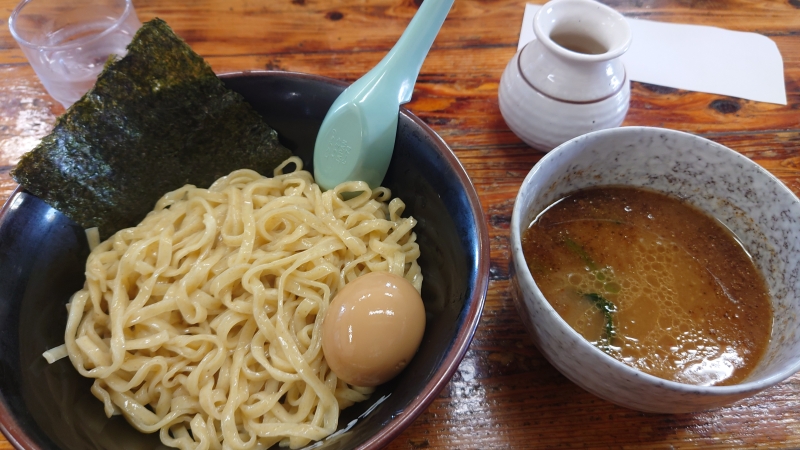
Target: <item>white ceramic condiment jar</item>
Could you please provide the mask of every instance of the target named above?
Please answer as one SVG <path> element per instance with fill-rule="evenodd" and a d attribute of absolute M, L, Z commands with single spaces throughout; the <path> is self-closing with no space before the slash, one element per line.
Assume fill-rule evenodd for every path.
<path fill-rule="evenodd" d="M 628 110 L 630 99 L 630 84 L 620 57 L 631 45 L 631 33 L 627 21 L 621 14 L 611 8 L 593 0 L 555 0 L 546 4 L 535 14 L 533 25 L 536 38 L 521 49 L 510 61 L 501 78 L 499 90 L 499 104 L 501 112 L 509 128 L 527 144 L 539 150 L 549 151 L 567 140 L 592 131 L 620 126 Z"/>

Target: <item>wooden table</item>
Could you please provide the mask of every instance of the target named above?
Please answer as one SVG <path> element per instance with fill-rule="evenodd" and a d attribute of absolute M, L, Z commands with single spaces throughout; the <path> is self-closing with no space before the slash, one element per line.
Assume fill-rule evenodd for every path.
<path fill-rule="evenodd" d="M 526 173 L 544 155 L 527 147 L 506 127 L 498 108 L 497 91 L 500 75 L 516 49 L 525 0 L 457 0 L 423 67 L 409 109 L 425 120 L 456 152 L 478 189 L 491 233 L 491 282 L 482 320 L 469 350 L 452 380 L 422 416 L 391 444 L 391 448 L 487 448 L 626 447 L 667 448 L 697 446 L 719 448 L 747 447 L 800 448 L 800 375 L 727 408 L 695 414 L 650 415 L 621 408 L 585 392 L 557 372 L 533 346 L 510 299 L 508 276 L 510 216 L 515 195 Z M 160 16 L 219 72 L 274 69 L 314 73 L 352 81 L 376 64 L 404 30 L 422 0 L 197 0 L 193 1 L 135 0 L 141 21 Z M 632 85 L 632 105 L 624 125 L 660 126 L 695 133 L 735 149 L 759 163 L 800 195 L 800 0 L 604 0 L 627 16 L 669 22 L 701 24 L 765 34 L 776 42 L 784 58 L 788 107 L 636 83 Z M 5 26 L 0 28 L 0 201 L 5 201 L 16 186 L 8 174 L 23 153 L 33 148 L 64 109 L 47 95 Z M 11 13 L 15 0 L 0 0 L 3 20 Z M 0 450 L 12 448 L 1 437 Z"/>

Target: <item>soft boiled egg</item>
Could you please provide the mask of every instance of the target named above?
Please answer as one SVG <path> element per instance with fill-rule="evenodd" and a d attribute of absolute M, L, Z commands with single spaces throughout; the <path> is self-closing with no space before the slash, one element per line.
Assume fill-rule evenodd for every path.
<path fill-rule="evenodd" d="M 420 345 L 425 327 L 425 311 L 421 297 L 412 284 L 402 277 L 388 273 L 372 272 L 352 281 L 339 291 L 329 306 L 322 325 L 322 343 L 324 355 L 331 370 L 341 379 L 350 384 L 360 386 L 376 386 L 393 378 L 408 364 Z"/>

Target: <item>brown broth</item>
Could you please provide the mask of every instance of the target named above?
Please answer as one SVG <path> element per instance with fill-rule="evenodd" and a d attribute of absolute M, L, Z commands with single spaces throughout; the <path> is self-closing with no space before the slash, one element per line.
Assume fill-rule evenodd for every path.
<path fill-rule="evenodd" d="M 626 187 L 601 187 L 578 191 L 555 203 L 538 216 L 522 236 L 523 251 L 534 280 L 555 310 L 585 338 L 625 364 L 661 378 L 694 385 L 727 385 L 739 383 L 754 369 L 769 343 L 772 325 L 772 308 L 766 283 L 740 242 L 718 221 L 684 202 L 656 192 Z"/>

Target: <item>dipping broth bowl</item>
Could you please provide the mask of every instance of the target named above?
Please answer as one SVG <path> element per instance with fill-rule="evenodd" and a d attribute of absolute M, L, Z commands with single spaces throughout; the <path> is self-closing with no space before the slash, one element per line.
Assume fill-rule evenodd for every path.
<path fill-rule="evenodd" d="M 619 405 L 644 412 L 675 413 L 706 410 L 734 402 L 781 382 L 800 369 L 800 249 L 800 201 L 785 185 L 751 160 L 724 146 L 688 133 L 650 127 L 625 127 L 589 133 L 562 144 L 539 161 L 526 177 L 517 196 L 511 223 L 512 259 L 512 290 L 519 314 L 542 353 L 562 374 L 589 392 Z M 528 269 L 522 249 L 521 236 L 535 217 L 553 202 L 578 189 L 608 185 L 645 187 L 683 199 L 719 220 L 738 237 L 764 277 L 770 293 L 774 315 L 771 339 L 764 355 L 752 373 L 742 383 L 728 386 L 696 386 L 665 380 L 639 371 L 613 358 L 586 340 L 560 317 L 545 298 Z"/>
<path fill-rule="evenodd" d="M 17 189 L 0 212 L 0 428 L 14 446 L 26 449 L 166 450 L 156 434 L 140 434 L 120 416 L 106 418 L 102 403 L 89 392 L 92 381 L 81 377 L 66 358 L 48 366 L 41 353 L 63 343 L 67 313 L 64 305 L 72 294 L 83 286 L 85 261 L 89 252 L 84 229 L 34 196 Z M 387 176 L 382 183 L 407 204 L 403 215 L 417 218 L 415 230 L 421 251 L 420 264 L 424 278 L 422 292 L 427 318 L 426 329 L 419 351 L 400 375 L 377 389 L 369 399 L 342 411 L 337 432 L 311 447 L 323 449 L 381 448 L 390 442 L 421 414 L 449 381 L 466 352 L 479 321 L 488 286 L 489 246 L 487 227 L 475 188 L 453 152 L 423 121 L 401 107 L 395 148 Z M 258 72 L 221 76 L 227 86 L 242 95 L 278 133 L 283 144 L 304 160 L 304 168 L 312 172 L 313 150 L 317 132 L 328 109 L 347 84 L 319 76 L 284 72 Z"/>

